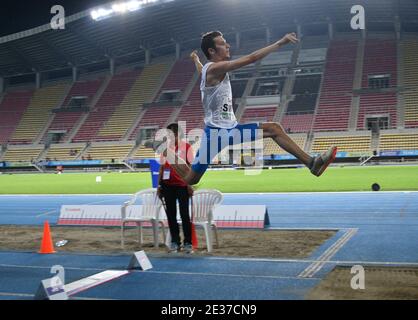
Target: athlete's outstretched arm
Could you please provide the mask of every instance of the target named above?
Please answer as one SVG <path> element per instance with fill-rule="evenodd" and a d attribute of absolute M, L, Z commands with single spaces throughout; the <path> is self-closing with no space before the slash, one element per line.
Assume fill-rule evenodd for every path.
<path fill-rule="evenodd" d="M 253 63 L 265 57 L 269 54 L 276 51 L 280 48 L 289 43 L 295 43 L 299 41 L 295 33 L 288 33 L 283 38 L 272 44 L 268 46 L 258 50 L 248 55 L 239 58 L 235 60 L 227 61 L 217 62 L 211 65 L 209 69 L 211 74 L 215 75 L 222 75 L 226 73 L 242 67 Z"/>
<path fill-rule="evenodd" d="M 201 62 L 200 61 L 199 57 L 196 50 L 194 50 L 190 55 L 190 57 L 193 61 L 198 72 L 201 74 L 203 66 Z"/>

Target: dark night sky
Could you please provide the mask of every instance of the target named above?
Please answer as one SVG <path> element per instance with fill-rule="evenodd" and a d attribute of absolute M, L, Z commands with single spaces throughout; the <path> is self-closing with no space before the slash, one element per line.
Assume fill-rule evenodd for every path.
<path fill-rule="evenodd" d="M 0 36 L 8 35 L 12 33 L 18 32 L 49 23 L 53 15 L 49 12 L 53 5 L 62 5 L 65 9 L 65 15 L 68 16 L 83 10 L 112 1 L 108 0 L 0 0 Z"/>

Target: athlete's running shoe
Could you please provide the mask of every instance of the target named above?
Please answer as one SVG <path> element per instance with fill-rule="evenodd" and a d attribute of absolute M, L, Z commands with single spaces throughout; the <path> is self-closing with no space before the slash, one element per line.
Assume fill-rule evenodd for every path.
<path fill-rule="evenodd" d="M 327 151 L 320 155 L 314 158 L 312 166 L 310 170 L 312 174 L 318 177 L 324 172 L 331 163 L 335 160 L 337 152 L 337 148 L 336 146 L 332 146 Z"/>

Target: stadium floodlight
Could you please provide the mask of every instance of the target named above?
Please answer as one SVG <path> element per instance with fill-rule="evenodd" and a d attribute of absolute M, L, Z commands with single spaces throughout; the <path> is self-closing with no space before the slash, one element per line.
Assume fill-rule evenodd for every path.
<path fill-rule="evenodd" d="M 99 8 L 99 9 L 91 11 L 91 16 L 93 19 L 98 21 L 99 20 L 109 17 L 113 12 L 113 10 L 111 9 Z"/>
<path fill-rule="evenodd" d="M 122 13 L 126 11 L 127 11 L 127 7 L 125 3 L 119 3 L 117 4 L 113 4 L 112 7 L 113 12 Z"/>
<path fill-rule="evenodd" d="M 91 11 L 90 14 L 93 19 L 97 21 L 113 16 L 116 14 L 122 14 L 128 11 L 130 12 L 138 10 L 143 6 L 151 5 L 162 0 L 131 0 L 126 2 L 119 2 L 115 3 L 109 8 L 103 8 L 96 9 Z"/>
<path fill-rule="evenodd" d="M 140 2 L 138 1 L 132 0 L 134 1 L 128 1 L 130 2 L 126 3 L 127 10 L 132 11 L 138 10 L 141 6 Z"/>

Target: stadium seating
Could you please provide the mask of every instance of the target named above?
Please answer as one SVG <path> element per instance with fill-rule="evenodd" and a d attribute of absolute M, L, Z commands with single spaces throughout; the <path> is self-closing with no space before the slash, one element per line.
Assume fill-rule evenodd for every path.
<path fill-rule="evenodd" d="M 199 102 L 202 107 L 201 100 L 200 81 L 200 77 L 194 86 L 186 102 L 188 103 L 192 103 L 199 104 Z M 203 111 L 203 108 L 202 109 Z"/>
<path fill-rule="evenodd" d="M 108 120 L 100 130 L 97 136 L 98 140 L 104 139 L 121 140 L 129 128 L 133 125 L 135 120 L 142 109 L 143 103 L 150 101 L 153 97 L 156 90 L 158 89 L 160 80 L 168 71 L 170 64 L 169 62 L 161 62 L 155 64 L 149 65 L 145 67 L 136 79 L 131 88 L 119 106 L 115 110 Z"/>
<path fill-rule="evenodd" d="M 320 35 L 322 36 L 307 36 L 303 37 L 302 42 L 302 49 L 308 49 L 327 48 L 329 45 L 329 38 L 328 36 L 324 36 Z"/>
<path fill-rule="evenodd" d="M 418 39 L 412 39 L 403 41 L 404 62 L 403 60 L 404 70 L 403 69 L 404 77 L 404 85 L 407 91 L 404 91 L 405 109 L 405 114 L 404 119 L 406 128 L 418 128 L 418 60 Z"/>
<path fill-rule="evenodd" d="M 231 80 L 231 85 L 233 97 L 233 99 L 236 98 L 240 98 L 243 96 L 245 89 L 247 85 L 248 80 Z M 199 101 L 200 99 L 200 77 L 198 82 L 199 86 Z"/>
<path fill-rule="evenodd" d="M 196 70 L 194 65 L 190 58 L 186 58 L 181 60 L 176 61 L 166 79 L 162 85 L 159 93 L 156 97 L 154 101 L 158 101 L 160 97 L 160 92 L 167 90 L 179 90 L 183 94 L 185 89 L 190 82 L 192 77 Z"/>
<path fill-rule="evenodd" d="M 116 161 L 120 161 L 125 159 L 134 146 L 134 142 L 122 142 L 124 143 L 118 142 L 120 143 L 92 143 L 90 147 L 83 152 L 82 156 L 86 159 L 91 158 L 91 160 L 110 160 L 114 159 Z"/>
<path fill-rule="evenodd" d="M 357 127 L 359 129 L 367 129 L 366 126 L 365 119 L 367 116 L 387 114 L 390 116 L 389 128 L 396 127 L 397 121 L 397 110 L 396 112 L 397 97 L 396 93 L 372 93 L 368 94 L 362 94 L 360 98 L 360 107 L 358 116 Z"/>
<path fill-rule="evenodd" d="M 175 108 L 171 106 L 152 106 L 145 109 L 144 114 L 141 120 L 138 124 L 135 129 L 130 136 L 130 140 L 135 140 L 139 133 L 140 129 L 147 128 L 155 128 L 157 129 L 165 127 Z"/>
<path fill-rule="evenodd" d="M 366 42 L 364 56 L 362 82 L 362 88 L 369 88 L 369 77 L 375 75 L 390 75 L 389 83 L 389 87 L 396 87 L 397 83 L 397 71 L 396 44 L 395 40 L 369 39 Z M 357 122 L 357 129 L 366 129 L 364 119 L 368 116 L 373 115 L 386 114 L 390 114 L 390 122 L 389 127 L 396 127 L 397 123 L 397 113 L 396 109 L 397 99 L 396 93 L 374 92 L 376 93 L 365 93 L 360 96 L 360 107 Z"/>
<path fill-rule="evenodd" d="M 152 148 L 148 148 L 144 146 L 140 146 L 135 153 L 131 158 L 136 159 L 151 159 L 155 158 L 155 152 Z"/>
<path fill-rule="evenodd" d="M 176 100 L 179 100 L 184 91 L 189 84 L 195 71 L 195 67 L 189 58 L 177 61 L 172 68 L 161 88 L 159 93 L 154 100 L 156 102 L 160 101 L 160 95 L 163 91 L 172 90 L 179 90 L 181 94 Z M 165 126 L 175 109 L 173 106 L 160 106 L 157 105 L 146 108 L 141 120 L 130 135 L 129 139 L 136 139 L 141 128 L 150 127 L 157 128 L 161 128 Z"/>
<path fill-rule="evenodd" d="M 274 116 L 278 108 L 279 107 L 274 105 L 272 106 L 252 106 L 246 107 L 239 123 L 260 122 L 269 122 L 273 121 Z"/>
<path fill-rule="evenodd" d="M 89 115 L 75 136 L 72 140 L 73 142 L 107 140 L 115 140 L 115 137 L 110 137 L 102 136 L 99 138 L 95 138 L 96 134 L 100 128 L 113 112 L 118 105 L 120 104 L 127 93 L 130 89 L 137 75 L 137 71 L 126 71 L 119 74 L 114 75 L 101 95 L 95 106 L 91 108 Z"/>
<path fill-rule="evenodd" d="M 264 148 L 264 156 L 268 156 L 272 154 L 280 155 L 287 154 L 287 152 L 278 146 L 276 142 L 273 139 L 269 138 L 265 138 L 264 140 L 263 138 Z M 290 138 L 302 149 L 304 149 L 307 137 L 306 134 L 289 134 Z"/>
<path fill-rule="evenodd" d="M 288 105 L 287 112 L 288 113 L 301 112 L 314 113 L 315 108 L 318 94 L 298 94 L 294 96 L 294 100 L 290 101 Z"/>
<path fill-rule="evenodd" d="M 287 108 L 286 113 L 305 112 L 313 113 L 315 109 L 321 80 L 321 75 L 311 75 L 309 76 L 296 76 L 295 82 L 292 93 L 294 96 L 294 100 L 290 101 Z"/>
<path fill-rule="evenodd" d="M 46 125 L 52 109 L 57 107 L 64 97 L 64 95 L 69 86 L 69 83 L 60 83 L 58 84 L 52 85 L 36 90 L 28 107 L 22 117 L 22 118 L 11 139 L 11 143 L 14 144 L 24 143 L 29 144 L 33 142 Z"/>
<path fill-rule="evenodd" d="M 85 148 L 85 144 L 51 144 L 47 152 L 43 157 L 45 159 L 50 158 L 48 159 L 55 160 L 75 160 L 83 149 Z"/>
<path fill-rule="evenodd" d="M 288 114 L 284 115 L 281 121 L 282 126 L 286 130 L 290 129 L 291 132 L 295 133 L 304 132 L 308 132 L 311 130 L 314 116 L 315 115 L 307 113 L 305 114 L 301 113 L 303 114 Z"/>
<path fill-rule="evenodd" d="M 186 123 L 186 132 L 189 132 L 190 130 L 198 128 L 198 129 L 202 129 L 204 124 L 203 119 L 204 119 L 204 115 L 203 108 L 201 105 L 184 105 L 181 109 L 181 110 L 177 118 L 176 122 L 181 121 L 185 121 Z"/>
<path fill-rule="evenodd" d="M 70 83 L 56 83 L 46 84 L 40 89 L 7 89 L 0 99 L 0 143 L 10 143 L 0 159 L 7 161 L 28 161 L 37 157 L 62 160 L 73 160 L 90 155 L 92 159 L 115 160 L 125 159 L 135 146 L 135 141 L 141 129 L 155 129 L 165 127 L 169 121 L 186 121 L 187 131 L 196 128 L 203 128 L 204 113 L 201 101 L 200 76 L 194 84 L 188 98 L 183 95 L 190 85 L 196 70 L 189 58 L 181 59 L 173 63 L 173 58 L 165 58 L 142 69 L 129 67 L 120 71 L 110 79 L 104 91 L 97 97 L 99 91 L 103 86 L 104 76 L 76 81 L 64 97 Z M 322 87 L 318 93 L 322 75 L 297 74 L 292 92 L 293 100 L 289 101 L 286 112 L 281 119 L 281 124 L 300 147 L 311 145 L 309 152 L 324 152 L 332 144 L 338 145 L 339 151 L 367 153 L 371 151 L 371 132 L 356 134 L 348 131 L 353 90 L 353 82 L 359 41 L 356 36 L 341 38 L 337 35 L 330 43 L 326 57 Z M 397 59 L 396 40 L 389 38 L 376 39 L 371 34 L 365 42 L 363 67 L 361 77 L 361 92 L 354 92 L 360 96 L 356 130 L 365 130 L 366 117 L 380 115 L 390 117 L 389 130 L 398 125 L 397 93 L 392 90 L 397 84 Z M 405 109 L 405 127 L 416 128 L 418 123 L 418 40 L 411 35 L 402 39 Z M 53 144 L 42 154 L 43 144 L 37 146 L 31 145 L 36 137 L 44 130 L 53 109 L 63 101 L 47 131 L 62 130 L 68 132 L 61 141 L 65 141 L 68 136 L 87 114 L 79 110 L 69 110 L 70 99 L 76 96 L 87 96 L 87 105 L 95 98 L 96 103 L 72 140 L 78 144 Z M 279 107 L 272 102 L 251 101 L 242 112 L 240 123 L 273 121 Z M 380 141 L 380 150 L 418 150 L 416 133 L 386 133 L 382 130 Z M 268 75 L 266 65 L 253 65 L 256 78 L 249 95 L 264 94 L 269 95 L 270 89 L 262 83 L 276 81 L 280 92 L 285 82 L 285 76 Z M 369 90 L 369 76 L 390 74 L 389 90 Z M 161 93 L 177 89 L 180 93 L 174 100 L 187 98 L 182 105 L 161 102 Z M 239 99 L 243 96 L 248 80 L 237 78 L 231 81 L 234 97 Z M 264 154 L 286 154 L 271 138 L 264 139 Z M 141 145 L 129 158 L 139 159 L 154 158 L 154 151 Z M 316 41 L 304 42 L 304 49 L 316 49 Z M 311 131 L 315 133 L 312 142 L 307 143 L 307 133 Z M 88 141 L 92 141 L 92 145 L 80 154 Z M 314 109 L 319 95 L 318 110 Z M 40 143 L 46 143 L 46 133 Z M 69 152 L 76 149 L 77 153 Z"/>
<path fill-rule="evenodd" d="M 338 151 L 345 152 L 371 152 L 371 133 L 362 135 L 341 135 L 319 136 L 315 135 L 312 144 L 311 151 L 315 153 L 320 153 L 326 151 L 330 146 L 334 145 L 338 146 Z"/>
<path fill-rule="evenodd" d="M 95 79 L 86 79 L 75 82 L 67 95 L 62 105 L 62 108 L 66 108 L 70 102 L 73 97 L 82 96 L 87 96 L 87 105 L 89 105 L 99 89 L 102 84 L 104 80 L 104 76 L 100 76 Z"/>
<path fill-rule="evenodd" d="M 418 150 L 418 133 L 382 133 L 380 137 L 379 146 L 379 150 Z"/>
<path fill-rule="evenodd" d="M 33 90 L 20 90 L 18 91 L 10 91 L 4 94 L 3 98 L 0 104 L 0 144 L 8 143 L 20 121 L 23 114 L 26 110 L 29 104 L 33 94 Z"/>
<path fill-rule="evenodd" d="M 247 41 L 243 41 L 240 45 L 240 48 L 236 48 L 235 43 L 234 41 L 230 41 L 229 43 L 231 46 L 230 50 L 235 55 L 242 55 L 250 53 L 264 47 L 266 44 L 266 42 L 264 38 L 261 38 L 257 39 L 248 39 Z M 293 46 L 294 45 L 290 45 L 286 47 L 283 48 L 286 50 L 291 50 Z"/>
<path fill-rule="evenodd" d="M 36 159 L 44 149 L 44 145 L 17 146 L 9 145 L 8 148 L 5 153 L 4 152 L 0 160 L 3 161 L 17 162 L 24 161 L 29 161 L 36 160 Z"/>
<path fill-rule="evenodd" d="M 193 129 L 198 128 L 203 128 L 204 110 L 201 101 L 200 85 L 200 81 L 197 81 L 190 95 L 186 102 L 182 107 L 177 117 L 176 122 L 181 121 L 186 121 L 186 133 Z"/>
<path fill-rule="evenodd" d="M 99 118 L 95 115 L 95 111 L 91 113 L 91 126 L 95 122 L 97 128 L 100 128 L 96 136 L 90 136 L 90 140 L 98 141 L 115 140 L 119 140 L 121 137 L 120 131 L 121 127 L 126 130 L 126 127 L 123 126 L 124 122 L 116 121 L 117 115 L 127 110 L 119 107 L 125 99 L 127 94 L 131 91 L 133 85 L 141 72 L 138 70 L 131 70 L 123 72 L 117 76 L 114 76 L 112 80 L 113 83 L 108 86 L 102 96 L 103 101 L 99 102 L 104 106 L 100 108 L 96 105 L 97 112 L 100 112 L 101 117 Z M 87 130 L 89 118 L 87 118 L 85 130 Z M 102 123 L 99 122 L 101 118 Z"/>
<path fill-rule="evenodd" d="M 285 81 L 285 77 L 272 77 L 270 78 L 258 78 L 255 83 L 251 93 L 251 96 L 278 95 L 282 92 L 284 85 Z"/>
<path fill-rule="evenodd" d="M 71 131 L 75 125 L 79 120 L 83 113 L 84 112 L 60 112 L 55 114 L 54 118 L 49 128 L 48 127 L 48 131 L 57 130 L 61 130 L 66 131 L 66 136 L 65 134 L 61 141 L 65 141 L 66 137 Z M 45 134 L 41 141 L 45 141 L 47 136 Z"/>
<path fill-rule="evenodd" d="M 351 94 L 353 87 L 353 83 L 357 51 L 358 41 L 354 40 L 335 40 L 331 42 L 328 51 L 319 103 L 313 126 L 315 131 L 324 131 L 339 130 L 343 131 L 348 129 L 348 125 L 350 114 L 351 100 Z"/>
<path fill-rule="evenodd" d="M 396 42 L 395 40 L 371 39 L 367 39 L 365 46 L 363 65 L 362 88 L 369 88 L 369 75 L 384 75 L 389 74 L 390 76 L 389 87 L 395 87 L 397 84 L 397 53 Z"/>
<path fill-rule="evenodd" d="M 87 104 L 91 101 L 99 89 L 103 81 L 103 77 L 98 79 L 90 80 L 81 80 L 74 83 L 66 97 L 59 112 L 57 112 L 52 122 L 47 131 L 54 130 L 65 130 L 67 134 L 63 137 L 64 141 L 68 135 L 81 117 L 84 112 L 78 111 L 70 111 L 67 107 L 70 102 L 72 97 L 79 96 L 87 96 Z M 41 141 L 45 141 L 47 134 L 46 133 Z"/>

